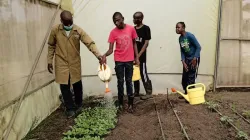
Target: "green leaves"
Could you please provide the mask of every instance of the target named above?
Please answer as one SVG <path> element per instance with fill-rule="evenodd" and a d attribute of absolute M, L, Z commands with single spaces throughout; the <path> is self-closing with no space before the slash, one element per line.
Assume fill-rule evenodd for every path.
<path fill-rule="evenodd" d="M 215 109 L 219 108 L 219 104 L 216 103 L 212 101 L 209 101 L 204 103 L 204 104 L 208 105 L 208 109 L 212 111 L 215 111 Z"/>
<path fill-rule="evenodd" d="M 231 125 L 228 123 L 233 123 L 233 121 L 230 117 L 226 116 L 222 116 L 220 119 L 221 122 L 227 125 Z"/>
<path fill-rule="evenodd" d="M 236 139 L 239 140 L 248 140 L 248 136 L 245 132 L 241 131 L 238 131 L 237 136 L 236 134 Z"/>
<path fill-rule="evenodd" d="M 109 133 L 111 129 L 115 128 L 115 126 L 117 122 L 116 114 L 118 109 L 113 106 L 109 107 L 97 107 L 84 109 L 82 113 L 76 118 L 75 119 L 75 124 L 69 132 L 64 133 L 64 137 L 63 140 L 101 140 L 103 136 Z"/>
<path fill-rule="evenodd" d="M 250 119 L 250 110 L 244 110 L 242 114 L 242 115 L 248 119 Z"/>

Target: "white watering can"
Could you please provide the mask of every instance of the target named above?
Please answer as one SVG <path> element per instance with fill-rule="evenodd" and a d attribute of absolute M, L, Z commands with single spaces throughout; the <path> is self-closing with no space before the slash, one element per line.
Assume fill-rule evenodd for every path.
<path fill-rule="evenodd" d="M 111 81 L 112 77 L 112 72 L 110 68 L 107 64 L 101 64 L 103 65 L 99 65 L 98 68 L 98 75 L 101 81 L 105 83 L 106 84 L 106 88 L 105 93 L 111 92 L 110 91 L 110 90 L 108 86 L 108 83 Z"/>

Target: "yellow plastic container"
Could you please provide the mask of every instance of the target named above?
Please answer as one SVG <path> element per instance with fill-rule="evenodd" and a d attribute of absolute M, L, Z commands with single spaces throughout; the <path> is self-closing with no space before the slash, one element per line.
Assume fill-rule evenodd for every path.
<path fill-rule="evenodd" d="M 141 79 L 140 70 L 139 66 L 135 65 L 133 67 L 133 72 L 132 81 L 137 81 Z"/>
<path fill-rule="evenodd" d="M 205 103 L 205 93 L 206 89 L 205 85 L 201 83 L 196 83 L 198 84 L 189 85 L 187 88 L 187 93 L 189 97 L 190 103 L 191 104 L 193 105 L 198 104 Z M 191 88 L 189 88 L 193 86 L 198 86 L 200 87 Z"/>
<path fill-rule="evenodd" d="M 184 94 L 179 91 L 177 91 L 173 88 L 172 87 L 172 92 L 176 92 L 183 96 L 191 105 L 195 105 L 200 104 L 205 102 L 205 93 L 206 89 L 205 85 L 201 83 L 196 83 L 198 84 L 194 84 L 187 86 L 187 95 Z M 195 88 L 191 88 L 192 86 L 196 86 Z"/>

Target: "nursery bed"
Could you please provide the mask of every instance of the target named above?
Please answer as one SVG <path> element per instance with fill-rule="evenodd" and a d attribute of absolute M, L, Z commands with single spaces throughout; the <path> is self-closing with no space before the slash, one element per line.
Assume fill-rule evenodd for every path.
<path fill-rule="evenodd" d="M 219 114 L 210 111 L 205 104 L 192 106 L 186 103 L 184 99 L 178 99 L 177 94 L 171 94 L 169 98 L 181 121 L 188 135 L 191 140 L 201 139 L 206 140 L 210 139 L 217 140 L 231 140 L 235 139 L 236 133 L 234 129 L 221 123 Z M 105 140 L 125 140 L 129 139 L 134 140 L 163 140 L 161 131 L 157 116 L 153 98 L 142 102 L 139 98 L 135 98 L 135 110 L 134 114 L 124 112 L 119 115 L 119 119 L 116 128 L 109 133 L 105 138 Z M 233 104 L 233 105 L 240 114 L 244 110 L 250 110 L 250 93 L 244 92 L 240 93 L 234 92 L 222 92 L 218 93 L 206 93 L 206 101 L 214 101 L 220 104 L 219 110 L 226 115 L 235 119 L 237 126 L 249 135 L 250 131 L 250 125 L 236 115 L 228 106 Z M 69 127 L 74 125 L 74 119 L 66 119 L 62 108 L 59 108 L 46 119 L 34 130 L 27 135 L 25 139 L 48 140 L 60 140 L 65 132 L 71 129 Z M 167 100 L 167 95 L 159 95 L 154 97 L 162 124 L 164 134 L 166 139 L 177 140 L 182 140 L 185 138 L 177 119 Z M 86 106 L 95 106 L 95 104 L 86 103 Z"/>

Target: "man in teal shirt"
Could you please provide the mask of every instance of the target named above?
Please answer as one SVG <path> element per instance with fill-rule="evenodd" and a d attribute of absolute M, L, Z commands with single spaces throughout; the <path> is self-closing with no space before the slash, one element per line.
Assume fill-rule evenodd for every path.
<path fill-rule="evenodd" d="M 179 34 L 180 34 L 179 41 L 181 53 L 181 60 L 183 64 L 182 84 L 184 91 L 185 89 L 185 94 L 187 94 L 187 90 L 186 89 L 188 85 L 195 84 L 195 80 L 197 77 L 198 68 L 200 61 L 200 55 L 201 47 L 199 43 L 193 34 L 185 31 L 185 27 L 186 27 L 184 22 L 178 22 L 176 25 L 176 33 Z"/>

